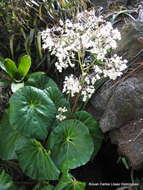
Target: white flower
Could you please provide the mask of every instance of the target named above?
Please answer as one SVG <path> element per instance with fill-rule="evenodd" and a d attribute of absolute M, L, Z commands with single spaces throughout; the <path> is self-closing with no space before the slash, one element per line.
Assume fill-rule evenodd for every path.
<path fill-rule="evenodd" d="M 59 107 L 58 110 L 58 112 L 60 112 L 64 113 L 68 111 L 66 107 L 61 108 L 63 107 Z"/>
<path fill-rule="evenodd" d="M 57 115 L 56 114 L 56 119 L 60 120 L 61 121 L 66 119 L 66 116 L 65 116 L 61 114 Z"/>
<path fill-rule="evenodd" d="M 95 12 L 93 8 L 91 11 L 86 10 L 77 14 L 77 16 L 73 19 L 68 19 L 64 21 L 59 20 L 59 24 L 47 29 L 41 33 L 42 38 L 43 42 L 43 48 L 48 49 L 51 53 L 51 54 L 56 56 L 57 60 L 55 64 L 56 69 L 60 72 L 69 67 L 74 67 L 76 66 L 80 68 L 81 76 L 78 78 L 71 74 L 70 76 L 66 76 L 63 85 L 63 93 L 64 93 L 73 97 L 80 92 L 83 100 L 83 101 L 87 101 L 91 97 L 94 92 L 94 86 L 96 81 L 103 77 L 110 77 L 108 78 L 114 80 L 123 74 L 123 70 L 127 69 L 126 63 L 128 62 L 117 55 L 111 56 L 112 54 L 111 50 L 117 48 L 117 41 L 121 39 L 121 35 L 118 29 L 114 29 L 111 23 L 106 21 L 102 16 L 99 17 L 95 16 Z M 60 115 L 56 117 L 65 118 Z M 86 56 L 90 57 L 89 61 Z M 109 59 L 109 51 L 111 57 Z"/>
<path fill-rule="evenodd" d="M 51 53 L 55 55 L 57 57 L 57 61 L 55 65 L 58 71 L 61 72 L 69 67 L 74 67 L 75 65 L 72 59 L 76 57 L 77 52 L 84 52 L 88 51 L 95 55 L 96 59 L 99 60 L 104 61 L 104 60 L 109 49 L 115 49 L 117 46 L 116 40 L 118 40 L 121 38 L 120 33 L 117 29 L 113 29 L 112 25 L 110 22 L 106 22 L 103 18 L 102 16 L 98 17 L 95 16 L 95 12 L 93 9 L 89 11 L 86 10 L 82 12 L 77 14 L 76 18 L 73 20 L 66 19 L 65 21 L 59 20 L 59 25 L 61 26 L 53 26 L 52 28 L 48 28 L 44 31 L 41 34 L 43 42 L 43 49 L 48 48 Z"/>
<path fill-rule="evenodd" d="M 90 97 L 91 99 L 91 97 L 93 94 L 95 90 L 94 86 L 92 85 L 88 86 L 90 85 L 87 86 L 82 90 L 82 94 L 81 92 L 83 102 L 86 102 Z"/>
<path fill-rule="evenodd" d="M 103 73 L 104 77 L 108 77 L 113 80 L 114 80 L 118 77 L 122 75 L 122 71 L 126 69 L 127 67 L 126 62 L 127 64 L 127 60 L 123 60 L 122 57 L 119 56 L 115 54 L 113 57 L 106 59 L 105 68 L 104 70 L 103 68 Z"/>
<path fill-rule="evenodd" d="M 70 94 L 72 98 L 73 97 L 75 96 L 75 94 L 79 93 L 81 89 L 81 85 L 79 79 L 75 77 L 72 75 L 71 74 L 68 78 L 66 75 L 63 88 L 63 92 L 67 93 L 65 94 Z"/>
<path fill-rule="evenodd" d="M 66 107 L 61 108 L 63 107 L 59 107 L 58 110 L 58 114 L 56 115 L 56 119 L 60 120 L 61 121 L 67 118 L 66 117 L 64 114 L 64 113 L 68 111 Z"/>

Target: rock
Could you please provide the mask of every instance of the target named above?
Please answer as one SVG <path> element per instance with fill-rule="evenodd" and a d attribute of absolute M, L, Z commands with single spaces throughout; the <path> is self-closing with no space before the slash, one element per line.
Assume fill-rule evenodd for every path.
<path fill-rule="evenodd" d="M 124 81 L 118 82 L 112 85 L 112 86 L 101 90 L 101 92 L 96 95 L 95 94 L 91 100 L 91 104 L 93 108 L 95 111 L 94 115 L 98 114 L 98 120 L 100 116 L 100 126 L 103 132 L 107 132 L 114 129 L 121 127 L 127 123 L 129 121 L 139 119 L 142 117 L 143 113 L 143 76 L 141 72 L 139 75 L 133 76 L 129 78 Z"/>
<path fill-rule="evenodd" d="M 94 5 L 95 6 L 106 8 L 107 8 L 108 2 L 107 0 L 91 0 L 91 1 Z"/>
<path fill-rule="evenodd" d="M 109 132 L 109 135 L 113 144 L 118 144 L 118 149 L 120 154 L 128 158 L 131 164 L 134 169 L 140 169 L 143 165 L 143 107 L 143 73 L 141 72 L 131 76 L 125 80 L 121 79 L 119 81 L 111 82 L 106 82 L 98 93 L 93 96 L 90 102 L 90 104 L 87 110 L 92 114 L 99 120 L 100 127 L 103 133 Z"/>
<path fill-rule="evenodd" d="M 119 5 L 123 5 L 121 6 L 125 5 L 124 6 L 128 4 L 129 0 L 91 0 L 92 3 L 96 6 L 100 6 L 104 8 L 108 8 L 109 5 L 113 3 Z"/>
<path fill-rule="evenodd" d="M 139 119 L 141 120 L 132 121 L 125 125 L 119 129 L 111 131 L 110 134 L 111 139 L 113 144 L 117 144 L 119 153 L 124 156 L 127 157 L 133 169 L 138 170 L 136 169 L 140 169 L 143 165 L 143 119 Z"/>
<path fill-rule="evenodd" d="M 131 6 L 129 5 L 133 6 L 133 7 L 141 2 L 141 0 L 91 0 L 91 2 L 92 2 L 94 6 L 100 7 L 104 7 L 102 8 L 107 9 L 111 6 L 112 6 L 112 5 L 117 7 L 118 6 Z"/>
<path fill-rule="evenodd" d="M 141 53 L 140 54 L 138 53 L 142 51 L 143 41 L 143 23 L 137 22 L 139 21 L 134 21 L 134 22 L 126 24 L 124 26 L 121 32 L 122 39 L 119 41 L 118 46 L 117 53 L 121 55 L 129 61 L 129 64 L 134 58 L 137 62 L 138 61 L 142 60 L 143 57 Z"/>
<path fill-rule="evenodd" d="M 104 112 L 109 100 L 111 97 L 115 88 L 116 88 L 116 86 L 115 84 L 114 86 L 112 81 L 110 81 L 106 82 L 102 87 L 101 90 L 96 93 L 96 94 L 92 96 L 92 98 L 87 107 L 87 111 L 91 113 L 94 117 L 95 115 L 96 120 L 98 120 L 99 121 Z"/>

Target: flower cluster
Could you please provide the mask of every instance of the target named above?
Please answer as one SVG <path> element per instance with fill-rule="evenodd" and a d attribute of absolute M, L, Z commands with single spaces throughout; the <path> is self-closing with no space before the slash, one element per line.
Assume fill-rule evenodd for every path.
<path fill-rule="evenodd" d="M 65 77 L 63 92 L 71 95 L 71 97 L 75 96 L 76 94 L 81 93 L 84 102 L 94 93 L 94 86 L 96 81 L 103 77 L 108 77 L 113 80 L 122 75 L 122 70 L 126 69 L 126 65 L 127 61 L 116 55 L 108 56 L 109 52 L 117 47 L 117 41 L 121 39 L 120 32 L 116 29 L 113 28 L 111 23 L 106 21 L 102 16 L 97 17 L 94 10 L 87 11 L 87 10 L 80 13 L 72 20 L 68 19 L 64 21 L 59 20 L 59 25 L 48 28 L 44 31 L 41 34 L 43 42 L 43 48 L 47 49 L 53 54 L 57 57 L 57 61 L 55 65 L 58 71 L 61 72 L 65 69 L 69 67 L 73 67 L 77 64 L 79 64 L 81 70 L 81 74 L 78 78 L 71 75 Z M 92 60 L 86 62 L 87 55 L 92 56 Z"/>
<path fill-rule="evenodd" d="M 66 117 L 64 114 L 64 113 L 68 111 L 66 108 L 66 107 L 61 108 L 63 107 L 59 107 L 58 110 L 58 115 L 56 115 L 56 118 L 61 121 L 67 118 Z"/>
<path fill-rule="evenodd" d="M 114 80 L 118 77 L 122 75 L 123 69 L 124 71 L 127 67 L 127 60 L 123 60 L 122 58 L 115 54 L 114 53 L 113 57 L 109 58 L 106 59 L 105 65 L 103 70 L 102 70 L 104 77 L 108 77 L 113 80 Z"/>
<path fill-rule="evenodd" d="M 63 92 L 66 92 L 66 94 L 70 94 L 72 98 L 73 97 L 75 96 L 75 94 L 79 93 L 82 87 L 81 86 L 79 79 L 76 77 L 75 77 L 71 74 L 68 78 L 66 75 L 64 83 Z"/>
<path fill-rule="evenodd" d="M 59 73 L 60 72 L 70 66 L 73 67 L 74 65 L 72 60 L 75 59 L 77 52 L 82 51 L 88 51 L 95 55 L 98 60 L 103 60 L 105 57 L 107 53 L 110 48 L 116 48 L 117 44 L 116 40 L 120 40 L 121 36 L 118 30 L 113 28 L 110 22 L 106 22 L 101 16 L 96 18 L 94 10 L 90 10 L 92 11 L 85 11 L 81 13 L 79 13 L 75 19 L 75 21 L 72 21 L 68 19 L 64 22 L 60 20 L 59 25 L 60 26 L 55 26 L 51 28 L 47 28 L 46 30 L 42 32 L 42 37 L 44 44 L 43 43 L 43 48 L 48 48 L 51 53 L 57 56 L 56 68 L 58 69 Z"/>

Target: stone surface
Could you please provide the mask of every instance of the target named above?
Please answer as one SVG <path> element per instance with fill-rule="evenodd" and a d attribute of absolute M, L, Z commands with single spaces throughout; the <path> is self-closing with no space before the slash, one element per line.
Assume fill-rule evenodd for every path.
<path fill-rule="evenodd" d="M 110 81 L 106 82 L 102 87 L 101 90 L 99 90 L 96 94 L 92 96 L 91 101 L 90 100 L 89 104 L 87 108 L 87 112 L 88 111 L 94 115 L 97 120 L 100 120 L 102 115 L 103 115 L 104 112 L 109 100 L 110 100 L 111 97 L 115 88 L 116 88 L 116 86 L 115 84 L 114 86 L 112 81 L 108 82 Z"/>
<path fill-rule="evenodd" d="M 142 1 L 140 0 L 91 0 L 92 3 L 96 6 L 98 6 L 108 9 L 109 6 L 113 4 L 113 5 L 120 6 L 129 6 L 130 5 L 135 6 L 135 5 L 140 3 Z"/>
<path fill-rule="evenodd" d="M 127 5 L 129 1 L 129 0 L 92 0 L 90 1 L 96 6 L 101 6 L 105 8 L 107 8 L 107 6 L 111 3 L 116 3 L 120 5 Z M 130 1 L 134 1 L 132 0 L 130 0 Z"/>
<path fill-rule="evenodd" d="M 143 59 L 142 53 L 138 53 L 142 51 L 143 41 L 143 23 L 141 23 L 136 21 L 134 22 L 130 22 L 132 23 L 125 24 L 121 32 L 122 39 L 119 41 L 118 46 L 117 53 L 121 55 L 129 61 L 129 63 L 134 59 L 136 60 L 134 61 L 139 61 Z"/>
<path fill-rule="evenodd" d="M 109 82 L 106 82 L 98 93 L 93 96 L 90 102 L 90 104 L 87 110 L 96 117 L 95 118 L 99 120 L 101 130 L 105 133 L 108 132 L 111 138 L 112 143 L 118 145 L 118 149 L 120 154 L 128 158 L 131 164 L 134 169 L 139 169 L 143 167 L 143 72 L 141 72 L 131 76 L 125 80 L 121 79 L 113 83 Z"/>
<path fill-rule="evenodd" d="M 139 119 L 141 120 L 133 121 L 132 121 L 122 127 L 121 128 L 110 132 L 110 136 L 113 144 L 117 144 L 118 146 L 118 150 L 120 154 L 127 157 L 133 169 L 140 169 L 143 165 L 143 119 Z"/>
<path fill-rule="evenodd" d="M 91 106 L 94 111 L 95 118 L 97 114 L 97 119 L 100 119 L 100 126 L 103 132 L 107 132 L 116 128 L 119 128 L 126 124 L 129 121 L 139 119 L 143 116 L 143 76 L 141 72 L 140 74 L 136 75 L 129 78 L 124 81 L 121 81 L 114 84 L 109 87 L 105 88 L 103 87 L 99 94 L 93 96 L 91 100 Z M 90 109 L 87 110 L 90 111 Z"/>

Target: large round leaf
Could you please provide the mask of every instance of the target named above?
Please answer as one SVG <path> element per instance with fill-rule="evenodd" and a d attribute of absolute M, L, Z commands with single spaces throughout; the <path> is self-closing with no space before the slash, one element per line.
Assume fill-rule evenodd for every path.
<path fill-rule="evenodd" d="M 91 135 L 93 139 L 94 145 L 94 150 L 93 157 L 97 154 L 100 148 L 104 137 L 99 127 L 99 125 L 97 121 L 95 120 L 91 114 L 85 111 L 80 111 L 75 113 L 75 118 L 79 120 L 85 124 L 88 128 Z"/>
<path fill-rule="evenodd" d="M 57 86 L 55 82 L 50 78 L 48 77 L 43 73 L 34 73 L 30 75 L 26 83 L 27 86 L 32 86 L 38 88 L 42 90 L 50 87 L 56 87 L 57 89 Z"/>
<path fill-rule="evenodd" d="M 54 103 L 57 109 L 60 107 L 64 108 L 62 107 L 65 107 L 68 111 L 64 114 L 67 116 L 69 114 L 70 110 L 70 103 L 65 99 L 63 94 L 62 93 L 58 88 L 54 87 L 50 87 L 44 90 L 45 92 L 50 98 Z"/>
<path fill-rule="evenodd" d="M 83 165 L 89 161 L 94 149 L 92 137 L 90 135 L 87 127 L 81 122 L 77 120 L 65 120 L 60 123 L 53 131 L 50 136 L 48 140 L 48 147 L 52 152 L 52 157 L 55 162 L 62 170 L 67 169 L 72 169 L 80 166 Z"/>
<path fill-rule="evenodd" d="M 12 128 L 9 122 L 9 116 L 7 110 L 4 114 L 2 119 L 0 123 L 0 158 L 7 160 L 16 159 L 17 157 L 15 151 L 21 147 L 26 141 L 26 138 L 24 137 L 17 131 Z"/>
<path fill-rule="evenodd" d="M 25 174 L 33 179 L 44 180 L 54 180 L 58 179 L 60 172 L 55 165 L 50 157 L 50 152 L 47 152 L 43 147 L 40 142 L 37 141 L 33 139 L 31 140 L 29 140 L 21 149 L 17 151 L 18 159 L 19 162 L 22 169 Z"/>
<path fill-rule="evenodd" d="M 11 125 L 12 125 L 23 134 L 27 136 L 43 139 L 47 137 L 48 131 L 46 130 L 50 127 L 53 120 L 55 118 L 56 110 L 55 106 L 51 99 L 41 90 L 33 87 L 24 87 L 15 92 L 10 99 L 10 121 Z"/>
<path fill-rule="evenodd" d="M 28 79 L 26 83 L 26 85 L 33 86 L 40 89 L 45 91 L 45 92 L 50 98 L 54 103 L 57 109 L 60 107 L 66 107 L 68 111 L 65 115 L 67 116 L 69 114 L 70 110 L 70 106 L 69 102 L 65 99 L 63 94 L 60 90 L 57 85 L 52 79 L 48 77 L 44 74 L 39 73 L 39 74 L 33 73 Z"/>

